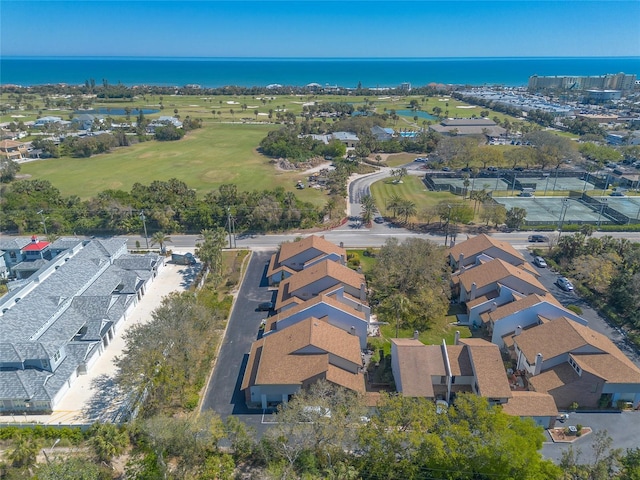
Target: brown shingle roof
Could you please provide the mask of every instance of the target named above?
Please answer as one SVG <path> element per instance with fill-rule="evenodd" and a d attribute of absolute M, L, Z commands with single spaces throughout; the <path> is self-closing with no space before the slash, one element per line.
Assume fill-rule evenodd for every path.
<path fill-rule="evenodd" d="M 281 320 L 310 308 L 320 303 L 325 303 L 333 307 L 363 320 L 366 318 L 365 313 L 357 310 L 349 305 L 343 303 L 328 295 L 321 294 L 286 310 L 278 314 L 268 318 L 265 328 L 265 331 L 270 331 L 277 328 L 276 324 Z"/>
<path fill-rule="evenodd" d="M 549 392 L 555 389 L 571 383 L 579 379 L 578 375 L 573 368 L 567 363 L 562 363 L 535 376 L 530 377 L 529 380 L 530 385 L 538 392 Z"/>
<path fill-rule="evenodd" d="M 544 361 L 563 354 L 570 352 L 581 368 L 611 383 L 640 383 L 640 369 L 630 360 L 605 336 L 587 327 L 564 317 L 555 320 L 536 327 L 524 332 L 513 340 L 531 362 L 537 353 L 542 353 Z M 588 352 L 577 352 L 577 350 L 589 346 L 599 351 L 594 353 Z"/>
<path fill-rule="evenodd" d="M 467 270 L 458 275 L 460 282 L 466 291 L 470 291 L 473 283 L 475 283 L 477 288 L 481 288 L 509 277 L 516 277 L 542 291 L 546 291 L 546 288 L 532 275 L 526 271 L 510 264 L 500 259 L 494 259 L 494 260 Z"/>
<path fill-rule="evenodd" d="M 531 294 L 499 307 L 494 312 L 486 312 L 485 314 L 489 320 L 497 321 L 511 315 L 529 308 L 543 302 L 548 302 L 564 310 L 564 307 L 550 294 L 543 296 L 535 294 Z"/>
<path fill-rule="evenodd" d="M 346 258 L 346 251 L 333 243 L 326 240 L 321 236 L 312 235 L 296 242 L 286 242 L 281 245 L 278 258 L 280 263 L 283 261 L 293 257 L 306 250 L 313 248 L 327 254 L 332 253 L 336 253 Z"/>
<path fill-rule="evenodd" d="M 514 256 L 522 261 L 525 264 L 525 260 L 521 253 L 516 250 L 511 244 L 497 240 L 485 234 L 480 234 L 463 242 L 457 244 L 448 251 L 455 261 L 458 261 L 461 252 L 465 258 L 473 257 L 480 254 L 493 247 L 498 248 L 509 254 Z"/>
<path fill-rule="evenodd" d="M 358 367 L 361 363 L 359 338 L 316 318 L 310 318 L 265 337 L 253 343 L 241 389 L 254 385 L 297 385 L 318 376 L 327 375 L 331 366 L 329 354 L 344 359 Z M 332 371 L 331 377 L 342 381 L 348 377 Z M 345 371 L 349 375 L 364 377 L 359 373 L 352 373 Z M 355 380 L 343 381 L 350 385 L 342 385 L 348 388 Z"/>
<path fill-rule="evenodd" d="M 468 349 L 461 345 L 446 346 L 449 358 L 451 370 L 451 375 L 456 376 L 472 376 L 473 372 Z"/>
<path fill-rule="evenodd" d="M 397 359 L 400 372 L 402 387 L 402 392 L 404 396 L 434 398 L 434 392 L 430 372 L 433 371 L 433 375 L 445 375 L 445 369 L 444 364 L 439 346 L 427 346 L 415 339 L 403 339 L 397 338 L 390 341 L 397 346 Z"/>
<path fill-rule="evenodd" d="M 515 416 L 540 417 L 557 417 L 558 411 L 555 402 L 552 396 L 544 392 L 522 391 L 512 391 L 512 396 L 507 403 L 502 405 L 503 411 L 509 415 Z"/>
<path fill-rule="evenodd" d="M 499 348 L 495 345 L 486 341 L 487 345 L 482 345 L 478 344 L 467 346 L 472 363 L 474 368 L 479 394 L 484 397 L 491 398 L 510 398 L 512 393 L 509 384 Z"/>
<path fill-rule="evenodd" d="M 293 275 L 289 280 L 290 285 L 289 290 L 293 292 L 325 277 L 330 277 L 336 280 L 336 283 L 342 283 L 353 287 L 359 289 L 365 281 L 364 275 L 338 263 L 328 260 L 326 260 L 309 267 Z"/>

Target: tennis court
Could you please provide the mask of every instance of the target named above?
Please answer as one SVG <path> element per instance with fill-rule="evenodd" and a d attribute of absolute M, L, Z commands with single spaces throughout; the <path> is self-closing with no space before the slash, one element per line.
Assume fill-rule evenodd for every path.
<path fill-rule="evenodd" d="M 608 207 L 613 209 L 625 215 L 631 219 L 632 223 L 634 219 L 637 220 L 640 218 L 640 197 L 621 197 L 610 196 L 606 197 L 593 197 L 601 201 L 605 201 Z"/>
<path fill-rule="evenodd" d="M 471 191 L 473 186 L 473 191 L 479 191 L 484 188 L 488 191 L 492 191 L 497 190 L 506 191 L 510 188 L 501 177 L 500 179 L 493 178 L 481 178 L 471 179 L 470 177 L 469 182 L 468 190 Z M 451 185 L 463 189 L 464 187 L 464 179 L 460 178 L 431 178 L 435 185 Z"/>
<path fill-rule="evenodd" d="M 536 184 L 536 195 L 543 195 L 545 191 L 549 192 L 558 191 L 574 191 L 593 190 L 594 186 L 592 183 L 586 182 L 586 189 L 585 186 L 585 181 L 577 177 L 560 177 L 556 178 L 551 175 L 548 177 L 539 177 L 529 178 L 527 177 L 517 178 L 518 181 L 525 184 Z"/>
<path fill-rule="evenodd" d="M 514 207 L 524 208 L 527 212 L 526 219 L 526 223 L 559 223 L 563 212 L 564 201 L 567 201 L 566 211 L 564 214 L 564 224 L 577 223 L 598 223 L 599 220 L 601 224 L 612 223 L 609 218 L 603 216 L 599 219 L 600 214 L 574 199 L 558 197 L 527 198 L 515 197 L 494 197 L 494 200 L 503 205 L 508 210 Z"/>

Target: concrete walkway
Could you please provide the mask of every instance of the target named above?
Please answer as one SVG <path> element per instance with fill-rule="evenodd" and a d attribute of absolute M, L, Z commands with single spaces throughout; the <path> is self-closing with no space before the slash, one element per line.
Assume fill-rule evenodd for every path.
<path fill-rule="evenodd" d="M 147 323 L 151 318 L 151 314 L 159 305 L 163 297 L 174 291 L 185 291 L 194 275 L 194 267 L 166 264 L 159 272 L 155 280 L 151 283 L 147 292 L 129 316 L 125 323 L 121 324 L 111 343 L 90 369 L 88 374 L 77 377 L 69 390 L 50 415 L 22 415 L 4 416 L 0 422 L 5 423 L 37 423 L 49 425 L 87 424 L 98 420 L 108 421 L 116 415 L 126 398 L 117 388 L 113 381 L 113 377 L 116 372 L 114 360 L 125 348 L 124 333 L 135 325 Z"/>

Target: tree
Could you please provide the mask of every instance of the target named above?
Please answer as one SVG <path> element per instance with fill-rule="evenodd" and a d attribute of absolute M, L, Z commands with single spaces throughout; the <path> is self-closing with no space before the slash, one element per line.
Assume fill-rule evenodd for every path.
<path fill-rule="evenodd" d="M 226 243 L 226 231 L 219 227 L 215 229 L 206 229 L 201 232 L 200 240 L 196 245 L 195 255 L 203 262 L 204 266 L 210 270 L 215 279 L 219 279 L 222 274 L 222 250 Z"/>
<path fill-rule="evenodd" d="M 158 231 L 153 234 L 151 238 L 151 246 L 158 244 L 162 253 L 166 252 L 165 251 L 165 244 L 172 242 L 171 238 L 160 231 Z"/>
<path fill-rule="evenodd" d="M 369 224 L 373 218 L 377 210 L 374 199 L 371 195 L 364 195 L 361 199 L 361 206 L 362 210 L 361 212 L 362 220 L 364 224 Z"/>
<path fill-rule="evenodd" d="M 98 460 L 102 462 L 110 463 L 112 458 L 123 453 L 129 442 L 128 436 L 126 432 L 113 424 L 107 424 L 95 423 L 89 430 L 90 439 L 89 442 L 92 446 Z"/>
<path fill-rule="evenodd" d="M 40 443 L 33 435 L 20 432 L 14 439 L 13 449 L 9 451 L 8 457 L 12 462 L 13 466 L 18 467 L 23 467 L 35 464 L 37 455 L 40 449 Z"/>
<path fill-rule="evenodd" d="M 551 461 L 543 460 L 539 452 L 544 440 L 543 432 L 531 421 L 509 416 L 502 412 L 499 406 L 491 406 L 486 399 L 472 394 L 461 393 L 457 396 L 453 407 L 444 412 L 437 413 L 434 403 L 426 399 L 383 394 L 377 406 L 376 413 L 360 430 L 359 442 L 362 453 L 354 461 L 363 478 L 409 479 L 426 478 L 468 479 L 505 478 L 533 480 L 538 479 L 559 479 L 562 473 Z"/>
<path fill-rule="evenodd" d="M 527 213 L 524 208 L 517 207 L 513 207 L 506 212 L 505 224 L 508 228 L 517 230 L 521 227 L 526 217 Z"/>
<path fill-rule="evenodd" d="M 398 206 L 397 209 L 397 213 L 404 216 L 404 223 L 407 223 L 409 217 L 416 215 L 417 211 L 417 208 L 415 203 L 407 199 L 403 199 Z"/>
<path fill-rule="evenodd" d="M 14 180 L 17 174 L 21 168 L 20 164 L 10 159 L 6 158 L 2 158 L 0 161 L 0 183 L 8 183 Z"/>
<path fill-rule="evenodd" d="M 402 318 L 403 326 L 418 330 L 427 328 L 430 322 L 445 315 L 448 307 L 450 291 L 448 286 L 449 270 L 441 247 L 430 241 L 414 238 L 407 239 L 401 244 L 394 238 L 388 240 L 377 255 L 377 262 L 369 274 L 368 282 L 372 292 L 372 301 L 383 320 L 392 323 L 396 322 L 397 295 L 404 296 L 409 300 Z"/>

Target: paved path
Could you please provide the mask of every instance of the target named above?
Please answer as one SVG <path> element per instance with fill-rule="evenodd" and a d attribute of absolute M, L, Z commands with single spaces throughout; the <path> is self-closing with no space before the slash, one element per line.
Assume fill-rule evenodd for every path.
<path fill-rule="evenodd" d="M 223 419 L 233 414 L 246 423 L 261 431 L 261 412 L 249 411 L 246 407 L 245 401 L 240 389 L 247 360 L 251 345 L 257 338 L 261 319 L 266 318 L 267 312 L 256 312 L 258 303 L 271 300 L 276 291 L 269 289 L 265 275 L 270 257 L 274 251 L 262 251 L 253 253 L 228 322 L 226 333 L 217 359 L 215 368 L 208 385 L 202 406 L 202 410 L 215 410 Z"/>

